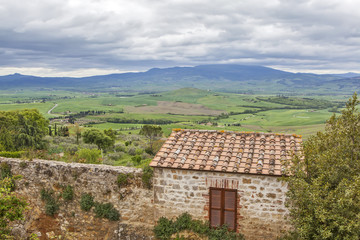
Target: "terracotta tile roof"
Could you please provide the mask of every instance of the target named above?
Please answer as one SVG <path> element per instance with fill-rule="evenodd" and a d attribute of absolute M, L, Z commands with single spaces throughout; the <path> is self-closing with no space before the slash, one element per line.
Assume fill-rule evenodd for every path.
<path fill-rule="evenodd" d="M 207 130 L 174 130 L 149 165 L 153 167 L 200 170 L 205 171 L 215 171 L 237 173 L 245 173 L 271 175 L 281 175 L 284 169 L 283 162 L 291 157 L 290 153 L 300 151 L 302 141 L 301 136 L 285 134 L 261 133 L 253 133 Z"/>

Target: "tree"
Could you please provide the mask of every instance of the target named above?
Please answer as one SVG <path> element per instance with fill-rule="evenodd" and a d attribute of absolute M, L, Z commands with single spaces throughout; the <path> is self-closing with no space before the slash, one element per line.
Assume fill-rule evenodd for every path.
<path fill-rule="evenodd" d="M 33 148 L 40 149 L 44 147 L 43 137 L 48 133 L 48 126 L 49 122 L 40 114 L 38 110 L 34 109 L 24 109 L 26 110 L 8 111 L 0 111 L 0 147 L 7 151 L 22 150 L 20 149 Z"/>
<path fill-rule="evenodd" d="M 117 134 L 116 130 L 114 130 L 111 128 L 107 129 L 104 130 L 104 134 L 105 134 L 111 138 L 111 139 L 115 141 L 116 139 L 116 134 Z"/>
<path fill-rule="evenodd" d="M 105 149 L 113 145 L 114 145 L 115 141 L 105 134 L 99 130 L 97 129 L 89 129 L 91 130 L 87 130 L 82 134 L 83 140 L 86 143 L 92 143 L 97 145 L 99 149 Z"/>
<path fill-rule="evenodd" d="M 0 239 L 13 239 L 10 235 L 11 230 L 9 226 L 10 223 L 17 220 L 22 220 L 24 211 L 27 209 L 28 203 L 23 199 L 18 198 L 12 190 L 15 187 L 13 186 L 14 182 L 11 177 L 6 177 L 0 180 Z"/>
<path fill-rule="evenodd" d="M 149 141 L 149 146 L 151 151 L 153 152 L 153 145 L 154 141 L 162 136 L 163 132 L 162 133 L 162 129 L 160 126 L 150 125 L 144 125 L 141 129 L 139 133 L 140 134 L 145 136 Z"/>
<path fill-rule="evenodd" d="M 304 143 L 302 156 L 296 156 L 292 159 L 289 177 L 285 178 L 289 185 L 288 198 L 291 220 L 295 228 L 291 239 L 360 239 L 360 114 L 356 107 L 359 102 L 355 93 L 352 98 L 347 102 L 346 107 L 339 116 L 333 115 L 327 122 L 326 127 L 324 132 L 319 132 L 314 136 L 311 137 Z"/>
<path fill-rule="evenodd" d="M 75 128 L 76 140 L 76 144 L 79 144 L 79 141 L 81 137 L 81 129 L 79 125 L 77 124 L 79 123 L 75 123 Z"/>

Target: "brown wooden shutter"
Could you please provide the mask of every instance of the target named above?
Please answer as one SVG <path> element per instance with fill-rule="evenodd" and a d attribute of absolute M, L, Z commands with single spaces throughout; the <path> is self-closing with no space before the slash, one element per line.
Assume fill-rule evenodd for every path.
<path fill-rule="evenodd" d="M 236 220 L 237 206 L 236 204 L 237 200 L 236 198 L 237 194 L 237 190 L 226 189 L 210 188 L 210 209 L 209 207 L 210 223 L 211 227 L 217 227 L 225 224 L 232 230 L 236 230 Z"/>
<path fill-rule="evenodd" d="M 233 230 L 235 229 L 236 221 L 236 191 L 226 191 L 225 189 L 224 194 L 224 224 L 227 224 L 228 227 Z"/>
<path fill-rule="evenodd" d="M 210 218 L 211 216 L 210 222 L 212 227 L 217 227 L 221 225 L 222 206 L 222 192 L 221 190 L 211 189 L 210 192 L 210 205 L 211 203 L 210 210 Z"/>

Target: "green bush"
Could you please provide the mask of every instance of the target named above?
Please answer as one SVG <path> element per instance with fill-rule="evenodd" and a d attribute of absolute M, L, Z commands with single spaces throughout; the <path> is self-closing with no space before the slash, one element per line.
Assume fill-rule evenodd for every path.
<path fill-rule="evenodd" d="M 152 186 L 153 169 L 149 166 L 148 165 L 143 168 L 142 180 L 143 184 L 145 187 L 150 189 Z"/>
<path fill-rule="evenodd" d="M 46 202 L 45 209 L 45 213 L 50 216 L 54 216 L 59 209 L 59 205 L 55 199 L 53 198 L 50 199 L 50 200 Z"/>
<path fill-rule="evenodd" d="M 12 177 L 11 168 L 11 167 L 8 163 L 4 162 L 2 162 L 0 166 L 0 180 L 3 179 L 7 177 L 10 177 L 8 178 Z"/>
<path fill-rule="evenodd" d="M 54 216 L 55 214 L 59 209 L 59 205 L 58 203 L 53 196 L 54 194 L 55 193 L 51 190 L 42 189 L 40 193 L 42 201 L 46 202 L 45 203 L 45 213 L 50 216 Z"/>
<path fill-rule="evenodd" d="M 73 200 L 74 195 L 73 188 L 71 185 L 67 185 L 67 186 L 63 188 L 62 196 L 65 201 L 69 201 Z"/>
<path fill-rule="evenodd" d="M 157 223 L 153 230 L 157 238 L 164 240 L 171 239 L 171 236 L 177 233 L 177 237 L 174 239 L 185 239 L 181 236 L 179 236 L 179 233 L 185 230 L 188 230 L 200 235 L 203 237 L 208 237 L 209 240 L 242 240 L 244 239 L 243 235 L 232 231 L 229 231 L 225 224 L 220 227 L 215 229 L 213 228 L 209 228 L 208 222 L 204 222 L 197 220 L 193 220 L 191 216 L 187 213 L 183 213 L 174 221 L 168 219 L 163 217 L 160 218 Z"/>
<path fill-rule="evenodd" d="M 83 211 L 88 211 L 93 207 L 95 203 L 94 204 L 94 199 L 92 195 L 85 193 L 83 194 L 82 194 L 80 202 L 80 206 Z"/>
<path fill-rule="evenodd" d="M 100 163 L 101 151 L 97 149 L 88 149 L 84 148 L 78 151 L 78 156 L 79 162 L 90 163 Z"/>
<path fill-rule="evenodd" d="M 174 226 L 174 222 L 164 217 L 160 217 L 156 225 L 153 230 L 155 234 L 156 237 L 162 240 L 165 240 L 170 239 L 171 235 L 172 235 L 176 232 L 176 228 Z"/>
<path fill-rule="evenodd" d="M 95 205 L 94 212 L 96 217 L 100 218 L 104 218 L 108 219 L 112 221 L 116 221 L 120 219 L 120 213 L 115 209 L 111 203 L 104 203 L 106 204 L 100 203 L 95 203 Z"/>
<path fill-rule="evenodd" d="M 131 158 L 132 162 L 136 165 L 140 164 L 140 163 L 142 159 L 140 155 L 135 155 L 137 156 L 134 156 Z"/>
<path fill-rule="evenodd" d="M 12 158 L 21 158 L 21 157 L 24 153 L 24 151 L 17 151 L 13 152 L 7 151 L 1 151 L 0 154 L 1 157 Z"/>

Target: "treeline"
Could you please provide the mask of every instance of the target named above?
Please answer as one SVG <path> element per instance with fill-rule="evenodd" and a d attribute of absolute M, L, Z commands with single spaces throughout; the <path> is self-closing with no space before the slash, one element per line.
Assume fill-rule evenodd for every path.
<path fill-rule="evenodd" d="M 55 117 L 53 118 L 49 118 L 50 122 L 51 120 L 62 119 L 68 119 L 68 122 L 74 124 L 77 118 L 80 118 L 88 116 L 101 115 L 108 113 L 124 113 L 124 111 L 122 109 L 118 111 L 109 111 L 93 110 L 81 111 L 77 113 L 67 114 L 69 115 Z"/>
<path fill-rule="evenodd" d="M 318 109 L 324 109 L 336 106 L 341 107 L 344 105 L 341 103 L 334 103 L 330 101 L 326 100 L 319 99 L 305 98 L 298 98 L 282 96 L 277 96 L 275 97 L 257 97 L 258 100 L 268 102 L 287 105 L 294 106 L 295 106 L 299 109 L 309 108 Z"/>
<path fill-rule="evenodd" d="M 100 120 L 112 123 L 123 123 L 142 124 L 152 124 L 159 125 L 170 124 L 180 122 L 178 121 L 167 120 L 161 119 L 142 119 L 140 120 L 136 119 L 118 118 L 105 118 Z"/>
<path fill-rule="evenodd" d="M 42 139 L 48 132 L 49 121 L 44 118 L 37 109 L 24 109 L 26 110 L 8 111 L 0 111 L 0 151 L 16 151 L 26 149 L 39 149 L 43 148 L 44 143 Z"/>

